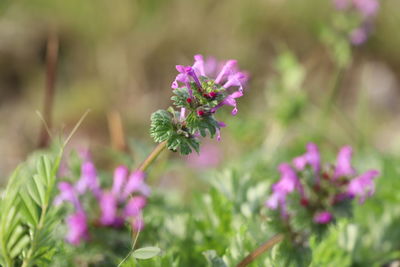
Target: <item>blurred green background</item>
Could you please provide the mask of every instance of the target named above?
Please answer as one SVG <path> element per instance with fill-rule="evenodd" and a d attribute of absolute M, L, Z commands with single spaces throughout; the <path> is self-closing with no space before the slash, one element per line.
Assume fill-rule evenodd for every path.
<path fill-rule="evenodd" d="M 240 155 L 241 151 L 247 151 L 264 146 L 271 157 L 276 143 L 301 142 L 314 141 L 336 147 L 346 143 L 362 147 L 366 145 L 390 153 L 400 153 L 400 33 L 400 2 L 396 0 L 382 0 L 374 32 L 366 44 L 352 49 L 352 59 L 341 75 L 341 81 L 333 97 L 329 97 L 337 67 L 329 46 L 321 40 L 321 32 L 332 23 L 332 16 L 336 13 L 329 0 L 233 0 L 225 1 L 203 0 L 192 1 L 182 0 L 120 0 L 116 1 L 98 0 L 15 0 L 0 0 L 0 174 L 1 184 L 15 166 L 37 147 L 42 123 L 35 111 L 43 111 L 46 74 L 46 44 L 50 36 L 57 36 L 59 44 L 52 127 L 55 134 L 67 134 L 86 110 L 92 110 L 73 139 L 73 146 L 88 145 L 94 150 L 107 148 L 111 144 L 107 113 L 119 112 L 128 144 L 141 143 L 149 147 L 153 145 L 148 133 L 150 114 L 157 109 L 169 107 L 171 92 L 170 85 L 176 75 L 175 64 L 192 64 L 193 55 L 199 53 L 222 59 L 233 58 L 252 75 L 245 97 L 239 104 L 239 114 L 233 119 L 226 110 L 225 119 L 229 127 L 222 130 L 221 153 L 232 157 Z M 302 113 L 283 123 L 277 108 L 289 109 L 297 102 Z M 305 94 L 297 99 L 288 91 L 282 95 L 279 88 L 286 87 L 285 77 L 294 78 L 294 87 Z M 332 107 L 324 119 L 319 119 L 327 100 Z"/>

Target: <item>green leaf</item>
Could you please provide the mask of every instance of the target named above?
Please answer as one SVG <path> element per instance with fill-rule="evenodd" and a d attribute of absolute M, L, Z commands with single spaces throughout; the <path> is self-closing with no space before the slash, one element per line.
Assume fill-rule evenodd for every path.
<path fill-rule="evenodd" d="M 57 209 L 49 203 L 56 193 L 55 186 L 55 174 L 59 165 L 60 152 L 53 164 L 49 156 L 42 154 L 34 154 L 15 171 L 9 181 L 6 192 L 2 200 L 0 224 L 0 253 L 7 265 L 12 265 L 16 262 L 22 261 L 29 266 L 37 265 L 41 267 L 41 263 L 50 259 L 55 251 L 54 227 L 58 221 Z"/>
<path fill-rule="evenodd" d="M 188 98 L 190 98 L 190 96 L 188 92 L 186 87 L 182 87 L 184 88 L 178 88 L 174 90 L 173 91 L 173 92 L 175 95 L 171 97 L 171 100 L 173 100 L 173 104 L 177 107 L 190 107 L 190 105 L 187 101 Z"/>
<path fill-rule="evenodd" d="M 158 255 L 161 251 L 161 249 L 157 247 L 153 247 L 149 246 L 151 247 L 147 247 L 136 249 L 138 250 L 133 251 L 132 256 L 133 257 L 137 259 L 149 259 L 154 257 Z"/>
<path fill-rule="evenodd" d="M 24 235 L 12 249 L 10 252 L 11 257 L 15 258 L 15 257 L 19 255 L 24 248 L 30 243 L 30 239 L 29 236 L 25 235 Z"/>
<path fill-rule="evenodd" d="M 32 200 L 27 193 L 27 190 L 24 190 L 19 194 L 22 201 L 21 204 L 21 211 L 24 216 L 24 218 L 29 221 L 28 222 L 34 226 L 38 224 L 39 221 L 38 208 L 33 202 Z"/>
<path fill-rule="evenodd" d="M 48 186 L 51 185 L 52 181 L 51 180 L 52 176 L 51 171 L 51 163 L 49 158 L 43 155 L 43 156 L 40 157 L 37 163 L 37 170 L 38 174 L 43 180 L 43 181 L 47 187 Z"/>
<path fill-rule="evenodd" d="M 158 143 L 166 140 L 172 135 L 173 131 L 172 115 L 168 112 L 164 110 L 158 110 L 151 115 L 151 121 L 150 134 L 154 139 Z"/>
<path fill-rule="evenodd" d="M 213 267 L 227 267 L 227 266 L 221 257 L 218 256 L 215 250 L 209 250 L 203 252 L 204 257 L 207 259 L 208 265 L 208 266 Z"/>
<path fill-rule="evenodd" d="M 30 197 L 34 200 L 36 204 L 40 206 L 42 203 L 41 201 L 39 192 L 35 182 L 34 179 L 30 179 L 27 181 L 27 185 L 26 188 L 28 192 Z"/>
<path fill-rule="evenodd" d="M 201 136 L 205 138 L 207 134 L 207 130 L 210 134 L 210 137 L 213 138 L 219 128 L 219 124 L 218 123 L 212 115 L 211 115 L 200 117 L 194 114 L 193 114 L 187 117 L 187 127 L 190 128 L 191 133 L 200 132 Z"/>
<path fill-rule="evenodd" d="M 14 230 L 13 230 L 11 235 L 8 241 L 7 247 L 10 251 L 12 249 L 27 232 L 26 233 L 26 229 L 20 225 L 17 225 Z"/>
<path fill-rule="evenodd" d="M 36 188 L 39 193 L 40 200 L 41 204 L 41 206 L 45 205 L 46 201 L 46 192 L 44 182 L 44 177 L 42 177 L 37 174 L 36 173 L 33 177 L 33 179 L 35 183 Z"/>

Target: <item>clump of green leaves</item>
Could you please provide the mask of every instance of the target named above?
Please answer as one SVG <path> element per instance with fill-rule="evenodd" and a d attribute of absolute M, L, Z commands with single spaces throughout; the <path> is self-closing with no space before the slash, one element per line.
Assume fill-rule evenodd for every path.
<path fill-rule="evenodd" d="M 30 266 L 48 264 L 56 250 L 54 235 L 53 231 L 58 220 L 58 209 L 51 204 L 56 193 L 55 187 L 56 175 L 59 165 L 61 157 L 61 152 L 57 155 L 40 153 L 32 157 L 17 168 L 12 175 L 1 201 L 0 214 L 0 253 L 1 251 L 0 263 L 4 266 Z"/>

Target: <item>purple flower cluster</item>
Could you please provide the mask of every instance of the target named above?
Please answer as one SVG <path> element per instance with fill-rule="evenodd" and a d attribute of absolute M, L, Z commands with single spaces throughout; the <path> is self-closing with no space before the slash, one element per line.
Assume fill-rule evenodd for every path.
<path fill-rule="evenodd" d="M 350 34 L 350 38 L 351 42 L 355 45 L 359 45 L 363 43 L 367 40 L 369 34 L 371 33 L 373 21 L 374 18 L 378 12 L 380 4 L 378 0 L 333 0 L 333 3 L 336 9 L 343 11 L 354 11 L 361 16 L 361 22 L 359 26 L 352 30 Z"/>
<path fill-rule="evenodd" d="M 59 205 L 64 202 L 68 202 L 72 204 L 74 208 L 74 213 L 68 216 L 66 220 L 68 226 L 67 241 L 74 245 L 80 244 L 83 240 L 87 240 L 89 236 L 89 227 L 88 216 L 79 198 L 89 192 L 93 195 L 98 204 L 100 213 L 95 216 L 95 223 L 103 226 L 114 227 L 121 227 L 127 221 L 131 222 L 132 226 L 135 230 L 140 230 L 143 226 L 143 221 L 141 216 L 142 210 L 146 204 L 148 195 L 150 194 L 150 189 L 145 182 L 145 174 L 139 171 L 135 171 L 130 174 L 128 168 L 124 166 L 120 166 L 115 169 L 113 179 L 113 185 L 111 190 L 105 190 L 100 187 L 96 169 L 92 161 L 88 160 L 81 165 L 81 178 L 73 185 L 67 182 L 60 182 L 58 186 L 60 193 L 55 199 L 54 204 Z"/>
<path fill-rule="evenodd" d="M 292 164 L 282 163 L 278 168 L 281 175 L 280 180 L 272 186 L 272 194 L 266 202 L 266 206 L 273 210 L 279 209 L 283 218 L 286 219 L 290 216 L 287 206 L 294 203 L 288 203 L 290 194 L 298 194 L 300 201 L 293 204 L 302 206 L 312 213 L 314 223 L 320 224 L 326 224 L 332 221 L 334 217 L 333 212 L 335 206 L 346 200 L 350 200 L 358 196 L 360 204 L 364 202 L 366 198 L 371 196 L 374 192 L 374 180 L 380 173 L 375 170 L 370 170 L 358 176 L 351 164 L 352 150 L 351 146 L 345 146 L 341 148 L 338 154 L 335 166 L 330 166 L 326 168 L 322 168 L 319 150 L 315 144 L 309 143 L 306 148 L 306 153 L 293 159 Z M 312 179 L 309 178 L 311 174 Z"/>
<path fill-rule="evenodd" d="M 240 71 L 236 60 L 229 60 L 225 62 L 219 62 L 214 58 L 210 57 L 206 59 L 200 54 L 194 56 L 194 64 L 190 66 L 177 65 L 176 68 L 179 73 L 176 77 L 171 86 L 173 89 L 186 88 L 189 96 L 186 100 L 190 107 L 195 108 L 198 116 L 200 117 L 215 113 L 218 109 L 225 105 L 233 107 L 231 114 L 236 115 L 238 111 L 236 99 L 243 96 L 244 88 L 248 80 L 248 75 L 245 71 Z M 180 113 L 180 118 L 183 122 L 186 117 L 186 108 L 182 107 Z M 220 122 L 218 127 L 225 127 L 224 123 Z M 220 137 L 218 133 L 218 138 Z"/>

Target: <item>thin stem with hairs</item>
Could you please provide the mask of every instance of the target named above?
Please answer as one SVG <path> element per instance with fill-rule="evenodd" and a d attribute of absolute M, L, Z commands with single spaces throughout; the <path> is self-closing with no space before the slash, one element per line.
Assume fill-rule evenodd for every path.
<path fill-rule="evenodd" d="M 147 169 L 154 161 L 163 150 L 166 149 L 167 145 L 166 147 L 167 142 L 165 141 L 160 143 L 154 148 L 154 149 L 143 162 L 139 165 L 138 170 L 142 171 L 143 172 L 147 170 Z"/>

